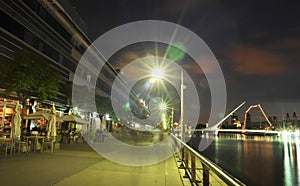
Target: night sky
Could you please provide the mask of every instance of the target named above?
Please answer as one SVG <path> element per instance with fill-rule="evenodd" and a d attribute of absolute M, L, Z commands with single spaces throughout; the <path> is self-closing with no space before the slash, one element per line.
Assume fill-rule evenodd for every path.
<path fill-rule="evenodd" d="M 289 112 L 291 116 L 294 111 L 300 116 L 300 85 L 298 76 L 300 75 L 300 5 L 297 1 L 257 0 L 190 0 L 186 1 L 174 0 L 113 0 L 109 1 L 89 0 L 69 0 L 73 5 L 88 27 L 88 35 L 92 41 L 111 29 L 133 21 L 146 20 L 161 20 L 176 23 L 189 29 L 194 32 L 206 42 L 218 60 L 224 74 L 227 88 L 228 106 L 228 111 L 243 101 L 247 101 L 247 105 L 241 108 L 238 113 L 242 113 L 252 104 L 261 103 L 267 114 L 279 116 L 279 120 Z M 117 67 L 124 65 L 112 62 Z M 205 85 L 201 84 L 199 88 L 205 89 Z M 197 73 L 192 75 L 197 79 Z M 202 76 L 200 71 L 198 77 Z"/>

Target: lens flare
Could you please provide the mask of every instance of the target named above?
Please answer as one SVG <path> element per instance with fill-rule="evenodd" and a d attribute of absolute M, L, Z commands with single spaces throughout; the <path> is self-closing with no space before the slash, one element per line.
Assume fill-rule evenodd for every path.
<path fill-rule="evenodd" d="M 178 61 L 184 58 L 185 54 L 185 48 L 183 44 L 179 43 L 175 43 L 175 45 L 169 45 L 166 52 L 167 52 L 167 54 L 168 58 L 174 61 Z"/>
<path fill-rule="evenodd" d="M 130 102 L 127 102 L 127 103 L 123 105 L 123 110 L 128 111 L 130 110 Z"/>

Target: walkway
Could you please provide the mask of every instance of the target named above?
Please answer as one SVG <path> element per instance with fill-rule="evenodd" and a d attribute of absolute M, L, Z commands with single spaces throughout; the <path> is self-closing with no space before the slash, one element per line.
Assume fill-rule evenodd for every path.
<path fill-rule="evenodd" d="M 26 154 L 16 155 L 12 157 L 3 158 L 3 155 L 0 159 L 0 163 L 1 185 L 36 185 L 40 186 L 47 185 L 55 185 L 59 186 L 70 185 L 89 185 L 91 186 L 96 185 L 105 186 L 107 185 L 116 186 L 120 185 L 125 186 L 129 185 L 132 186 L 146 185 L 171 186 L 183 185 L 177 167 L 174 156 L 155 165 L 135 167 L 121 165 L 107 160 L 96 153 L 86 144 L 69 144 L 67 145 L 62 145 L 60 150 L 58 150 L 53 153 L 48 153 L 30 152 L 27 156 Z"/>

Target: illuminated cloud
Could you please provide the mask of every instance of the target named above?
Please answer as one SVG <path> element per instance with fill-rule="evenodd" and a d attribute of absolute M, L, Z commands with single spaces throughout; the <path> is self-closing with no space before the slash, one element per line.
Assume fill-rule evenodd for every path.
<path fill-rule="evenodd" d="M 267 50 L 265 47 L 258 47 L 247 45 L 242 45 L 240 44 L 233 47 L 229 53 L 228 59 L 233 63 L 233 69 L 238 72 L 242 74 L 255 75 L 265 75 L 280 74 L 288 72 L 292 66 L 290 65 L 291 57 L 286 54 L 280 53 L 276 53 L 276 51 Z"/>
<path fill-rule="evenodd" d="M 297 51 L 297 53 L 300 49 L 300 37 L 287 37 L 280 39 L 280 40 L 272 45 L 268 46 L 271 48 L 276 49 L 285 49 L 291 51 Z"/>
<path fill-rule="evenodd" d="M 187 72 L 191 72 L 197 74 L 203 74 L 203 71 L 202 70 L 197 64 L 193 63 L 188 63 L 190 64 L 186 64 L 185 63 L 184 68 Z"/>

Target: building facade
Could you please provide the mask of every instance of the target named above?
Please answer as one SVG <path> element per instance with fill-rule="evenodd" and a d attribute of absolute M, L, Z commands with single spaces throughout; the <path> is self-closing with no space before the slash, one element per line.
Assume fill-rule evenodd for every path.
<path fill-rule="evenodd" d="M 45 0 L 2 0 L 0 4 L 0 61 L 7 59 L 13 59 L 15 51 L 22 50 L 36 54 L 49 63 L 59 74 L 60 90 L 55 100 L 50 100 L 56 102 L 58 106 L 67 99 L 66 95 L 62 89 L 67 82 L 72 82 L 76 68 L 82 56 L 91 43 L 86 34 L 87 29 L 75 11 L 72 12 L 73 8 L 65 1 Z M 96 94 L 103 97 L 109 97 L 112 81 L 116 73 L 110 64 L 106 63 L 105 67 L 99 76 L 91 76 L 91 70 L 93 67 L 80 69 L 82 80 L 87 86 L 83 88 L 89 89 L 88 84 L 96 84 Z M 0 87 L 1 94 L 7 87 Z M 95 54 L 99 56 L 100 54 Z"/>

